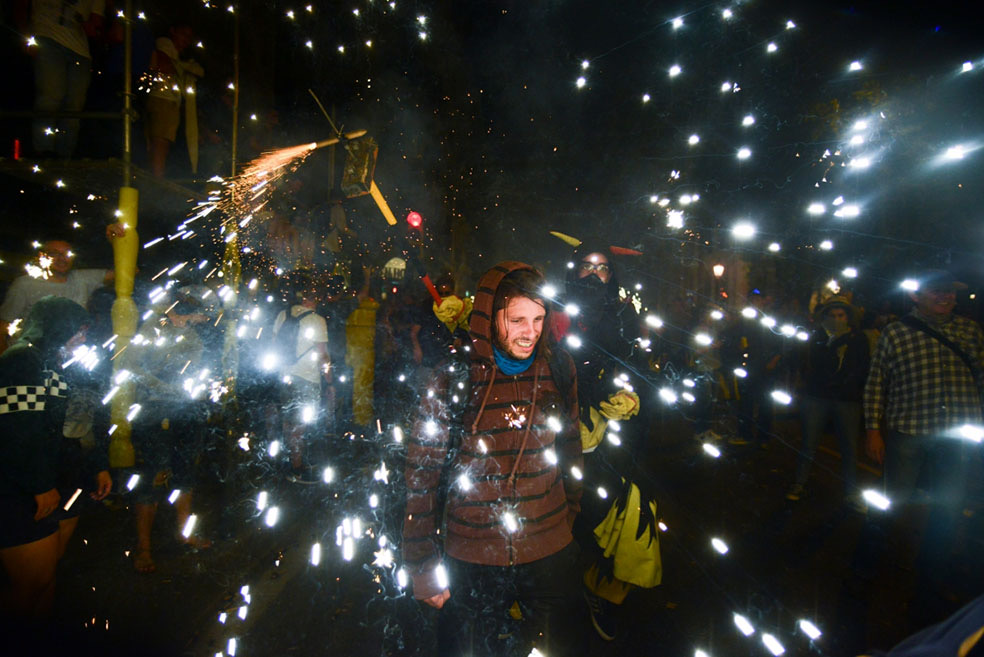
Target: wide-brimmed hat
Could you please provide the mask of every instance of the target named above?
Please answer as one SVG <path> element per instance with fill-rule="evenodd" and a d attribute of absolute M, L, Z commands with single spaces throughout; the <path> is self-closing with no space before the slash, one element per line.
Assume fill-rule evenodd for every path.
<path fill-rule="evenodd" d="M 857 324 L 859 317 L 858 309 L 851 303 L 847 297 L 841 296 L 833 296 L 826 300 L 820 305 L 816 309 L 815 313 L 818 320 L 822 318 L 830 310 L 836 308 L 842 308 L 847 312 L 849 321 L 852 326 Z"/>

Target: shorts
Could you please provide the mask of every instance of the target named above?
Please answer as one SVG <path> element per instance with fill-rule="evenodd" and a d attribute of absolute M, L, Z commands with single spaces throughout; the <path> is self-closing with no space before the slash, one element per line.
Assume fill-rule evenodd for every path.
<path fill-rule="evenodd" d="M 282 416 L 287 423 L 294 424 L 311 424 L 320 416 L 321 402 L 321 383 L 314 383 L 294 376 L 290 384 L 285 385 L 282 391 Z"/>
<path fill-rule="evenodd" d="M 38 521 L 33 520 L 37 507 L 33 495 L 22 493 L 5 492 L 0 494 L 0 549 L 24 545 L 45 538 L 58 531 L 59 525 L 56 512 Z M 68 500 L 62 500 L 62 505 Z"/>
<path fill-rule="evenodd" d="M 148 96 L 146 104 L 145 129 L 148 138 L 161 138 L 173 143 L 176 139 L 181 117 L 180 110 L 180 103 L 153 96 Z"/>
<path fill-rule="evenodd" d="M 136 474 L 141 476 L 133 491 L 136 501 L 143 504 L 155 503 L 166 497 L 172 489 L 188 490 L 193 487 L 197 461 L 203 449 L 204 437 L 204 413 L 199 405 L 190 401 L 184 404 L 146 402 L 134 422 L 131 436 L 137 456 Z M 158 473 L 169 472 L 169 477 L 158 477 Z"/>

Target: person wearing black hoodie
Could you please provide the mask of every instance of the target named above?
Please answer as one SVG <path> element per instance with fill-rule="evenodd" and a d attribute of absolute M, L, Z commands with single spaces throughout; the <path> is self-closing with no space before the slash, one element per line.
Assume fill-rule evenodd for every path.
<path fill-rule="evenodd" d="M 649 429 L 644 419 L 635 417 L 640 413 L 640 397 L 634 388 L 643 385 L 635 359 L 641 327 L 639 317 L 630 299 L 622 297 L 614 259 L 619 250 L 593 238 L 577 245 L 566 279 L 565 313 L 553 313 L 550 332 L 554 340 L 565 343 L 572 351 L 577 372 L 581 443 L 584 456 L 584 483 L 593 493 L 585 496 L 573 533 L 591 560 L 582 578 L 583 590 L 595 631 L 606 641 L 614 641 L 617 631 L 615 606 L 623 604 L 633 587 L 649 588 L 660 584 L 662 574 L 652 477 L 645 469 L 642 456 Z"/>
<path fill-rule="evenodd" d="M 866 504 L 856 488 L 856 452 L 861 426 L 862 409 L 861 400 L 870 362 L 867 337 L 859 330 L 858 310 L 845 298 L 837 296 L 832 298 L 817 309 L 817 316 L 820 326 L 814 331 L 809 344 L 804 375 L 805 394 L 802 398 L 803 443 L 799 453 L 794 483 L 786 495 L 788 500 L 797 501 L 803 496 L 820 436 L 828 420 L 833 420 L 840 446 L 843 477 L 842 481 L 845 503 L 863 514 L 866 510 Z"/>
<path fill-rule="evenodd" d="M 77 472 L 66 472 L 66 463 L 77 461 L 70 455 L 71 445 L 62 436 L 68 386 L 59 372 L 67 358 L 64 353 L 83 342 L 88 314 L 79 304 L 64 298 L 46 296 L 33 306 L 17 341 L 0 356 L 0 522 L 0 558 L 9 581 L 0 594 L 0 611 L 7 620 L 39 621 L 50 613 L 53 601 L 56 564 L 78 518 L 66 507 L 77 486 Z M 106 467 L 99 467 L 93 497 L 100 500 L 110 491 L 111 483 Z"/>

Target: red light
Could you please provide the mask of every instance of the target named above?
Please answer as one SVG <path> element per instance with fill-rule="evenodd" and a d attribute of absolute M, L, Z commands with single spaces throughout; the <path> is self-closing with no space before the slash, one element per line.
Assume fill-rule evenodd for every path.
<path fill-rule="evenodd" d="M 392 293 L 395 294 L 398 292 L 398 288 L 395 286 L 393 287 L 392 288 Z"/>
<path fill-rule="evenodd" d="M 407 223 L 413 228 L 418 229 L 421 227 L 423 220 L 422 216 L 417 211 L 412 211 L 408 213 L 406 219 Z"/>

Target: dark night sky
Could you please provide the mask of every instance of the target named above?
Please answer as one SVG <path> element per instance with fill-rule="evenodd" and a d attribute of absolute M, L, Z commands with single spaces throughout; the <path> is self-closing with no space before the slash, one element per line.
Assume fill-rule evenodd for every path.
<path fill-rule="evenodd" d="M 954 74 L 964 60 L 980 61 L 968 9 L 959 3 L 733 3 L 734 19 L 722 20 L 723 3 L 672 6 L 651 2 L 563 2 L 397 3 L 397 9 L 375 2 L 319 2 L 311 14 L 289 2 L 242 2 L 241 155 L 326 137 L 330 130 L 307 91 L 312 88 L 348 129 L 367 128 L 380 144 L 376 178 L 398 215 L 412 208 L 422 212 L 438 247 L 446 246 L 451 218 L 466 228 L 473 274 L 493 259 L 508 256 L 548 263 L 564 259 L 564 246 L 546 234 L 553 227 L 578 235 L 603 234 L 624 245 L 642 245 L 660 265 L 685 242 L 699 260 L 732 245 L 727 230 L 739 217 L 755 221 L 761 233 L 745 253 L 763 253 L 769 240 L 784 244 L 780 257 L 769 256 L 770 268 L 790 269 L 811 279 L 859 262 L 889 279 L 903 263 L 918 261 L 975 269 L 968 240 L 978 240 L 980 191 L 969 174 L 977 154 L 947 168 L 927 168 L 930 159 L 953 143 L 974 141 L 981 134 L 980 68 L 962 77 Z M 206 46 L 198 55 L 209 73 L 201 85 L 202 122 L 228 140 L 229 108 L 222 100 L 231 72 L 232 17 L 221 7 L 190 2 L 149 4 L 141 38 L 163 31 L 170 18 L 189 18 Z M 861 173 L 835 167 L 819 190 L 825 167 L 817 158 L 844 145 L 855 119 L 876 115 L 865 147 L 842 152 L 844 156 L 875 155 L 871 168 Z M 294 176 L 305 184 L 292 200 L 303 209 L 324 204 L 327 154 L 318 152 Z M 371 202 L 361 198 L 347 204 L 354 221 L 376 239 L 384 233 Z M 666 210 L 679 207 L 679 195 L 696 193 L 701 201 L 684 209 L 689 234 L 666 227 Z M 862 216 L 849 222 L 832 219 L 830 202 L 839 194 L 863 204 Z M 826 202 L 828 214 L 812 219 L 803 211 L 811 201 Z M 820 257 L 813 245 L 824 237 L 836 240 L 836 250 Z M 205 164 L 225 174 L 225 147 Z M 583 59 L 589 62 L 583 89 L 575 87 Z M 651 194 L 673 200 L 665 210 L 650 203 Z M 719 91 L 724 80 L 740 83 L 738 94 Z M 743 145 L 754 155 L 740 164 L 733 155 Z M 858 58 L 865 70 L 848 74 L 847 64 Z M 666 70 L 677 62 L 685 71 L 671 80 Z M 273 127 L 263 119 L 275 108 L 280 122 Z M 746 113 L 756 117 L 751 129 L 740 125 Z M 692 133 L 701 134 L 696 148 L 686 143 Z M 674 31 L 671 20 L 683 16 L 684 26 Z M 770 40 L 779 46 L 778 53 L 765 53 Z"/>
<path fill-rule="evenodd" d="M 809 294 L 850 265 L 859 269 L 855 298 L 871 309 L 888 297 L 899 303 L 898 281 L 919 266 L 949 266 L 975 290 L 982 289 L 980 144 L 984 143 L 984 53 L 972 2 L 800 2 L 668 3 L 649 0 L 464 0 L 439 2 L 366 0 L 303 2 L 246 0 L 239 5 L 242 45 L 240 158 L 247 161 L 263 151 L 324 139 L 332 132 L 307 90 L 313 90 L 347 130 L 365 129 L 380 144 L 375 178 L 400 220 L 412 208 L 424 215 L 431 275 L 451 265 L 465 290 L 497 259 L 519 259 L 543 265 L 552 277 L 563 274 L 570 249 L 548 234 L 553 229 L 642 249 L 645 255 L 621 266 L 622 283 L 641 282 L 645 304 L 670 318 L 689 292 L 693 322 L 664 333 L 681 336 L 707 317 L 703 302 L 722 302 L 710 265 L 747 266 L 747 282 L 790 302 L 777 319 L 806 325 Z M 202 144 L 202 175 L 228 175 L 233 20 L 222 1 L 207 9 L 200 0 L 139 3 L 149 20 L 137 23 L 137 52 L 142 54 L 173 19 L 192 22 L 205 48 L 194 53 L 207 69 L 197 97 L 203 130 L 216 139 Z M 24 176 L 1 176 L 4 274 L 7 281 L 23 271 L 13 255 L 29 252 L 31 239 L 60 233 L 78 218 L 94 229 L 80 249 L 80 265 L 107 263 L 109 255 L 100 224 L 112 220 L 115 198 L 87 205 L 85 186 L 71 183 L 60 191 L 47 173 L 25 183 Z M 286 179 L 270 206 L 316 213 L 329 204 L 328 150 L 319 150 Z M 381 266 L 406 227 L 388 228 L 368 196 L 343 204 L 372 261 Z M 5 31 L 10 90 L 3 109 L 29 109 L 32 95 L 29 58 L 20 51 L 21 35 Z M 92 108 L 117 108 L 118 46 L 99 46 L 90 102 Z M 119 129 L 110 122 L 85 122 L 79 157 L 119 156 Z M 188 208 L 183 197 L 171 207 L 140 206 L 142 243 L 182 221 Z M 205 248 L 187 257 L 167 241 L 140 254 L 142 273 L 164 271 L 183 260 L 215 259 Z M 0 132 L 3 156 L 15 137 L 25 138 L 26 121 L 7 121 Z M 168 174 L 193 187 L 189 174 L 179 147 Z M 740 243 L 730 231 L 739 219 L 753 222 L 759 233 Z M 958 144 L 967 151 L 962 160 L 941 161 L 941 155 Z M 667 226 L 670 211 L 681 211 L 682 228 Z M 834 216 L 856 204 L 857 218 Z M 823 204 L 823 213 L 808 214 L 810 204 Z M 683 69 L 678 77 L 667 75 L 674 63 Z M 199 276 L 193 263 L 180 276 Z M 752 152 L 744 161 L 736 156 L 743 146 Z M 982 315 L 962 297 L 963 310 Z"/>

